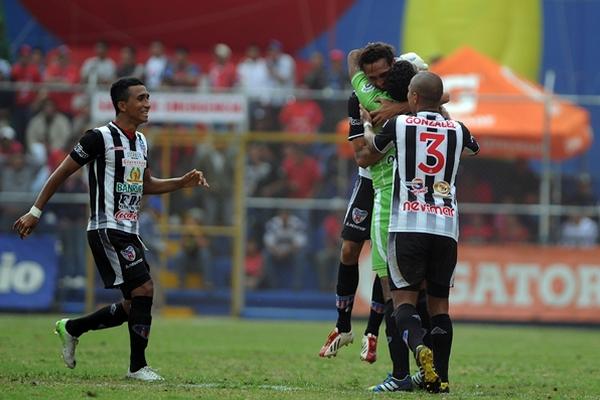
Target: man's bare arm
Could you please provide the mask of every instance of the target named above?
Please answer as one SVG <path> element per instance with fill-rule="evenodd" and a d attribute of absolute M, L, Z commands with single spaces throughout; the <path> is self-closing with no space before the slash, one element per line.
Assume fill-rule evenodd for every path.
<path fill-rule="evenodd" d="M 58 189 L 66 180 L 70 176 L 82 166 L 77 163 L 69 156 L 67 156 L 55 171 L 50 176 L 35 200 L 34 207 L 41 211 L 46 204 Z M 14 223 L 13 228 L 19 235 L 22 239 L 30 234 L 39 222 L 39 216 L 33 215 L 31 211 L 22 216 Z"/>
<path fill-rule="evenodd" d="M 350 79 L 360 70 L 358 62 L 359 59 L 362 51 L 362 49 L 355 49 L 350 51 L 347 57 L 347 61 L 349 77 Z"/>
<path fill-rule="evenodd" d="M 368 144 L 364 137 L 360 137 L 355 139 L 351 141 L 354 151 L 354 157 L 356 162 L 360 167 L 365 168 L 370 166 L 374 164 L 383 158 L 384 154 L 377 152 L 374 153 L 369 149 Z"/>

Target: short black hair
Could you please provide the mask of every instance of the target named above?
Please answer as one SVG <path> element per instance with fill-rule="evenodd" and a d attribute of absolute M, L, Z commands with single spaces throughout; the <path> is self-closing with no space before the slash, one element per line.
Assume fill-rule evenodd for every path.
<path fill-rule="evenodd" d="M 408 87 L 412 78 L 416 75 L 417 71 L 413 64 L 410 62 L 405 60 L 401 60 L 394 63 L 390 69 L 386 77 L 384 87 L 385 90 L 392 99 L 401 102 L 407 101 Z"/>
<path fill-rule="evenodd" d="M 365 65 L 373 63 L 381 59 L 385 59 L 389 65 L 392 65 L 394 61 L 394 55 L 395 49 L 390 45 L 382 42 L 368 43 L 363 49 L 359 57 L 358 62 L 360 69 L 363 69 Z"/>
<path fill-rule="evenodd" d="M 129 87 L 133 86 L 144 85 L 144 84 L 140 79 L 133 77 L 125 77 L 118 80 L 111 85 L 110 93 L 112 102 L 115 109 L 116 114 L 119 115 L 118 101 L 126 101 L 129 97 Z"/>

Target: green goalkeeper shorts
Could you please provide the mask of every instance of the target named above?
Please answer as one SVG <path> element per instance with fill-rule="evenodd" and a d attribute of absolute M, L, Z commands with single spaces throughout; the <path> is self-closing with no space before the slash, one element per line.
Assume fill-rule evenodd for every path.
<path fill-rule="evenodd" d="M 387 259 L 388 233 L 390 218 L 391 201 L 393 192 L 391 187 L 384 189 L 375 189 L 374 203 L 373 207 L 371 225 L 371 261 L 373 271 L 380 277 L 388 277 L 387 266 Z"/>

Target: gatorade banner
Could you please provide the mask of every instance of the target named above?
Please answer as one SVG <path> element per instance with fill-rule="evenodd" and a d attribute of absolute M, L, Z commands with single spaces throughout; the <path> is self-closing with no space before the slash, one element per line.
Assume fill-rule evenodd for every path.
<path fill-rule="evenodd" d="M 52 235 L 33 235 L 22 241 L 15 235 L 0 234 L 0 310 L 33 310 L 38 311 L 50 309 L 55 297 L 57 273 L 57 265 L 56 238 Z"/>
<path fill-rule="evenodd" d="M 456 320 L 534 322 L 581 323 L 600 324 L 600 248 L 586 249 L 578 249 L 555 247 L 521 246 L 459 246 L 458 257 L 459 261 L 455 271 L 454 287 L 450 292 L 450 313 Z M 367 317 L 369 312 L 372 277 L 361 264 L 361 273 L 358 300 L 355 300 L 354 315 Z M 366 253 L 360 260 L 369 263 Z"/>
<path fill-rule="evenodd" d="M 600 249 L 578 249 L 553 247 L 547 248 L 534 246 L 504 247 L 491 246 L 487 247 L 461 246 L 459 250 L 459 261 L 455 273 L 455 284 L 451 292 L 451 314 L 458 319 L 483 320 L 527 321 L 574 323 L 600 323 Z"/>

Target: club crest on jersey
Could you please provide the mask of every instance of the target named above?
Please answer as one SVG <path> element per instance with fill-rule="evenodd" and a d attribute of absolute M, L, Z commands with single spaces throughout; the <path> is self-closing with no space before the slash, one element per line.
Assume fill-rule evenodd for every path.
<path fill-rule="evenodd" d="M 132 247 L 134 246 L 129 245 L 124 249 L 120 251 L 121 254 L 126 260 L 131 261 L 135 260 L 136 256 L 136 253 L 134 248 Z"/>
<path fill-rule="evenodd" d="M 367 217 L 368 215 L 368 211 L 357 208 L 353 208 L 352 213 L 352 219 L 354 223 L 359 224 L 364 221 Z"/>
<path fill-rule="evenodd" d="M 406 182 L 405 185 L 411 193 L 416 194 L 414 195 L 425 193 L 429 192 L 428 191 L 428 187 L 424 185 L 424 180 L 421 178 L 415 178 L 410 182 Z"/>
<path fill-rule="evenodd" d="M 450 184 L 444 181 L 439 181 L 434 183 L 433 187 L 434 191 L 434 195 L 438 195 L 439 196 L 449 198 L 447 197 L 452 197 L 450 192 L 451 192 Z"/>
<path fill-rule="evenodd" d="M 371 92 L 376 88 L 370 83 L 368 83 L 362 87 L 361 90 L 363 93 L 367 93 Z"/>
<path fill-rule="evenodd" d="M 126 180 L 130 183 L 142 183 L 141 177 L 141 173 L 140 168 L 136 167 L 133 167 L 129 172 L 128 176 Z"/>

